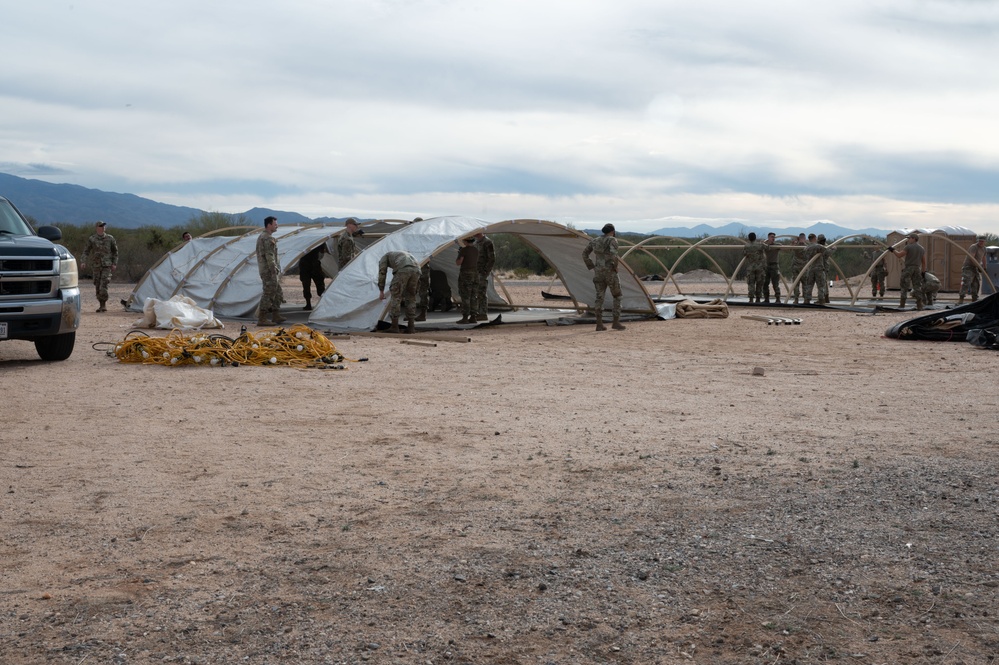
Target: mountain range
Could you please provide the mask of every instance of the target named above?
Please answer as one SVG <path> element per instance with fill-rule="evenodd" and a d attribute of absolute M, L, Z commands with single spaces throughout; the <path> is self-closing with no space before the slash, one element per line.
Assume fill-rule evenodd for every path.
<path fill-rule="evenodd" d="M 102 219 L 115 228 L 135 228 L 146 226 L 173 228 L 184 226 L 207 212 L 199 209 L 162 203 L 134 195 L 109 192 L 70 184 L 57 184 L 0 173 L 0 195 L 12 201 L 23 213 L 39 225 L 56 224 L 88 225 Z M 670 227 L 658 229 L 650 234 L 686 238 L 720 235 L 744 236 L 751 230 L 760 235 L 772 231 L 782 235 L 801 232 L 823 234 L 832 239 L 847 235 L 862 233 L 883 238 L 889 232 L 882 229 L 850 229 L 826 222 L 818 222 L 806 227 L 770 228 L 738 222 L 734 222 L 715 228 L 704 224 L 691 227 Z M 251 223 L 261 224 L 267 215 L 275 215 L 284 223 L 342 223 L 346 218 L 326 217 L 310 218 L 295 212 L 274 210 L 265 208 L 253 208 L 241 214 Z M 592 234 L 599 234 L 598 230 L 587 230 Z"/>

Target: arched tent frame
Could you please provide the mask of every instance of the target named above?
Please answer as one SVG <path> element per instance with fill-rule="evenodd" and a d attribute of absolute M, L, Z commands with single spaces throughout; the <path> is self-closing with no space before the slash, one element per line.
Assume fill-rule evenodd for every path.
<path fill-rule="evenodd" d="M 380 258 L 389 251 L 404 250 L 412 253 L 421 265 L 435 258 L 447 266 L 449 256 L 455 249 L 455 241 L 482 232 L 488 234 L 511 234 L 519 236 L 536 249 L 555 270 L 578 312 L 591 309 L 595 301 L 592 274 L 583 264 L 582 251 L 591 238 L 586 234 L 549 221 L 521 219 L 492 223 L 473 218 L 453 216 L 427 219 L 386 236 L 347 265 L 330 286 L 308 320 L 314 326 L 335 331 L 351 332 L 373 330 L 384 315 L 387 302 L 379 300 L 377 281 Z M 656 312 L 650 297 L 631 269 L 622 263 L 620 274 L 622 286 L 622 311 L 652 315 Z M 387 291 L 392 277 L 390 270 L 386 285 Z M 610 308 L 610 298 L 604 302 Z"/>
<path fill-rule="evenodd" d="M 681 238 L 669 236 L 653 236 L 628 247 L 621 258 L 626 258 L 636 252 L 641 253 L 655 261 L 666 273 L 656 298 L 664 298 L 667 284 L 672 283 L 679 295 L 686 295 L 682 286 L 675 278 L 676 269 L 691 253 L 699 252 L 709 260 L 726 283 L 726 289 L 722 299 L 735 295 L 735 277 L 746 263 L 744 258 L 739 261 L 730 274 L 726 274 L 720 265 L 711 254 L 711 251 L 741 249 L 748 245 L 748 241 L 728 235 L 718 235 L 704 238 L 694 242 Z M 869 239 L 874 244 L 850 245 L 849 249 L 883 249 L 886 244 L 867 234 L 854 234 L 839 238 L 828 245 L 830 250 L 855 238 Z M 802 282 L 805 274 L 819 256 L 810 259 L 789 284 L 785 276 L 781 273 L 781 281 L 787 293 L 791 293 L 795 285 Z M 836 275 L 842 277 L 850 295 L 852 306 L 859 297 L 859 290 L 856 291 L 832 255 L 830 261 Z M 677 249 L 685 250 L 669 267 L 650 251 L 656 249 L 666 250 Z M 738 244 L 712 244 L 727 238 L 738 240 Z M 861 282 L 865 284 L 876 261 L 871 263 Z M 795 239 L 797 234 L 783 234 L 775 236 L 778 239 Z M 781 251 L 796 251 L 792 245 L 780 245 Z M 662 240 L 667 240 L 668 244 L 662 244 Z"/>

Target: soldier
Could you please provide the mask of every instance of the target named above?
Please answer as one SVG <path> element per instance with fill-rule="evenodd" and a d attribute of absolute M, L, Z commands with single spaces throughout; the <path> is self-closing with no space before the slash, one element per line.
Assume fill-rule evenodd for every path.
<path fill-rule="evenodd" d="M 749 243 L 744 247 L 746 278 L 750 303 L 761 303 L 762 299 L 766 274 L 766 250 L 764 244 L 758 243 L 756 233 L 751 231 L 748 236 Z"/>
<path fill-rule="evenodd" d="M 871 256 L 873 263 L 872 269 L 870 274 L 872 293 L 872 298 L 883 298 L 885 293 L 885 285 L 887 274 L 886 257 L 886 253 L 876 249 L 872 251 Z"/>
<path fill-rule="evenodd" d="M 312 297 L 311 290 L 312 284 L 316 286 L 317 297 L 321 297 L 325 291 L 325 275 L 321 262 L 326 250 L 325 244 L 320 244 L 302 256 L 299 262 L 299 275 L 302 285 L 305 302 L 304 311 L 312 311 L 311 301 Z"/>
<path fill-rule="evenodd" d="M 817 281 L 818 304 L 829 304 L 829 282 L 828 277 L 831 273 L 830 266 L 830 260 L 831 250 L 826 246 L 827 240 L 823 234 L 818 234 L 817 241 L 822 248 L 819 262 L 821 262 L 821 269 L 820 273 L 816 275 Z"/>
<path fill-rule="evenodd" d="M 618 244 L 614 225 L 607 223 L 602 228 L 602 236 L 590 240 L 582 254 L 587 269 L 594 270 L 595 302 L 596 331 L 603 331 L 607 329 L 603 324 L 603 307 L 605 292 L 609 288 L 613 299 L 612 312 L 613 319 L 611 327 L 615 330 L 624 330 L 625 326 L 620 323 L 622 291 L 618 274 Z M 594 255 L 595 261 L 590 259 L 590 254 Z"/>
<path fill-rule="evenodd" d="M 184 231 L 182 234 L 182 241 L 185 242 L 192 240 L 192 234 L 188 231 Z"/>
<path fill-rule="evenodd" d="M 779 246 L 775 245 L 776 235 L 774 232 L 769 232 L 765 245 L 765 255 L 766 259 L 764 279 L 763 283 L 764 301 L 766 304 L 770 304 L 770 287 L 772 286 L 776 304 L 781 304 L 780 293 Z"/>
<path fill-rule="evenodd" d="M 418 291 L 418 314 L 415 321 L 426 321 L 427 310 L 431 310 L 430 295 L 431 271 L 429 261 L 423 265 L 419 282 Z"/>
<path fill-rule="evenodd" d="M 118 249 L 114 237 L 106 233 L 106 221 L 97 221 L 95 227 L 95 233 L 90 236 L 83 254 L 82 269 L 90 264 L 96 291 L 96 295 L 100 305 L 95 312 L 106 312 L 106 302 L 108 298 L 108 286 L 117 264 L 118 256 Z"/>
<path fill-rule="evenodd" d="M 477 315 L 476 297 L 478 286 L 478 270 L 477 266 L 479 254 L 478 250 L 474 245 L 475 237 L 463 238 L 464 246 L 459 249 L 458 256 L 455 263 L 459 266 L 459 296 L 461 303 L 462 317 L 457 324 L 477 323 Z"/>
<path fill-rule="evenodd" d="M 927 271 L 923 273 L 923 292 L 925 303 L 928 305 L 933 305 L 936 300 L 941 284 L 940 280 L 931 272 Z"/>
<path fill-rule="evenodd" d="M 968 248 L 969 255 L 965 257 L 962 267 L 962 278 L 958 304 L 963 304 L 966 295 L 970 294 L 972 303 L 977 300 L 981 282 L 981 275 L 980 270 L 984 270 L 985 264 L 985 236 L 977 236 L 975 243 Z"/>
<path fill-rule="evenodd" d="M 405 307 L 408 322 L 407 333 L 415 333 L 416 305 L 421 271 L 419 263 L 411 253 L 404 251 L 389 251 L 379 260 L 379 273 L 378 277 L 379 299 L 384 300 L 386 296 L 384 292 L 388 269 L 391 268 L 393 273 L 390 288 L 391 297 L 389 306 L 391 322 L 388 332 L 393 333 L 400 333 L 398 322 L 403 302 Z"/>
<path fill-rule="evenodd" d="M 258 311 L 257 326 L 265 326 L 280 323 L 286 320 L 280 313 L 280 307 L 284 301 L 282 289 L 279 281 L 281 270 L 278 255 L 277 242 L 273 235 L 278 227 L 277 219 L 273 216 L 267 216 L 264 221 L 264 232 L 258 237 L 256 245 L 256 255 L 258 266 L 258 270 L 262 283 L 262 294 Z"/>
<path fill-rule="evenodd" d="M 817 303 L 822 303 L 824 291 L 823 284 L 827 286 L 825 272 L 825 266 L 823 260 L 824 246 L 820 244 L 815 234 L 808 234 L 809 243 L 805 249 L 803 257 L 806 265 L 804 279 L 803 298 L 804 304 L 811 304 L 813 288 L 817 287 L 818 293 Z M 815 256 L 819 257 L 812 260 Z"/>
<path fill-rule="evenodd" d="M 802 283 L 805 276 L 800 274 L 806 263 L 804 256 L 804 249 L 807 245 L 806 236 L 802 231 L 792 243 L 793 249 L 792 254 L 791 271 L 794 282 L 793 293 L 793 304 L 799 304 L 799 295 L 803 287 Z"/>
<path fill-rule="evenodd" d="M 476 247 L 479 252 L 477 267 L 478 277 L 476 298 L 477 308 L 476 318 L 480 321 L 488 321 L 488 288 L 489 278 L 495 264 L 495 248 L 492 240 L 480 231 L 475 235 Z"/>
<path fill-rule="evenodd" d="M 889 249 L 896 257 L 904 259 L 900 283 L 901 294 L 899 307 L 904 308 L 906 304 L 907 290 L 912 290 L 913 294 L 916 299 L 916 310 L 924 310 L 923 285 L 922 275 L 926 268 L 925 250 L 918 242 L 919 236 L 918 232 L 910 232 L 907 236 L 905 246 L 900 250 L 893 248 Z"/>
<path fill-rule="evenodd" d="M 343 270 L 348 263 L 359 253 L 354 238 L 363 235 L 363 231 L 359 227 L 358 222 L 353 218 L 349 218 L 345 223 L 345 231 L 340 234 L 337 239 L 336 246 L 337 253 L 336 256 L 338 270 Z"/>

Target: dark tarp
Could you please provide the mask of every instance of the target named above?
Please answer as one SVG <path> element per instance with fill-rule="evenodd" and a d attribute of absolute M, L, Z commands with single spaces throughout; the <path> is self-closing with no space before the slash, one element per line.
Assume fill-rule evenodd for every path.
<path fill-rule="evenodd" d="M 991 346 L 977 341 L 989 337 L 977 332 L 969 336 L 969 332 L 993 329 L 999 329 L 999 294 L 994 294 L 973 302 L 947 310 L 933 312 L 914 319 L 896 324 L 887 330 L 885 334 L 889 338 L 909 340 L 971 342 L 979 346 Z"/>

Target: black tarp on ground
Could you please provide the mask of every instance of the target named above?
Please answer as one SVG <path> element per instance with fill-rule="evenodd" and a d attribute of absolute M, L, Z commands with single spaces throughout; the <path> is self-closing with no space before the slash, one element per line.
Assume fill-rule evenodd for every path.
<path fill-rule="evenodd" d="M 951 341 L 960 342 L 972 341 L 968 339 L 968 331 L 995 328 L 999 328 L 999 294 L 994 294 L 974 302 L 946 310 L 933 312 L 914 319 L 896 324 L 886 331 L 886 337 L 904 340 Z"/>

